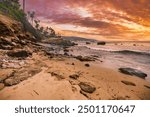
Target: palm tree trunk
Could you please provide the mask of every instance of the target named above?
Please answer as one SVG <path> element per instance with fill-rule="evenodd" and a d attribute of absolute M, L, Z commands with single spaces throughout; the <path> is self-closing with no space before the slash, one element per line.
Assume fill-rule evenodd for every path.
<path fill-rule="evenodd" d="M 25 0 L 23 0 L 23 10 L 25 13 Z"/>

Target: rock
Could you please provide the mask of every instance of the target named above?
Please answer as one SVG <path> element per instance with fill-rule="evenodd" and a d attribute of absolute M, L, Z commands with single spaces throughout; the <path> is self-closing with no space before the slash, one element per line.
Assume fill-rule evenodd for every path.
<path fill-rule="evenodd" d="M 79 56 L 75 57 L 75 58 L 81 61 L 95 61 L 95 58 L 86 56 L 82 57 L 83 56 Z"/>
<path fill-rule="evenodd" d="M 80 82 L 79 85 L 82 91 L 89 93 L 93 93 L 96 89 L 97 88 L 93 85 L 89 83 L 85 82 Z"/>
<path fill-rule="evenodd" d="M 90 67 L 90 65 L 89 64 L 85 64 L 86 67 Z"/>
<path fill-rule="evenodd" d="M 4 83 L 5 83 L 6 86 L 10 86 L 15 85 L 21 82 L 19 80 L 11 79 L 6 79 Z"/>
<path fill-rule="evenodd" d="M 73 42 L 72 42 L 69 40 L 60 39 L 58 38 L 59 39 L 55 39 L 51 40 L 53 39 L 47 40 L 42 40 L 42 42 L 47 43 L 54 45 L 59 45 L 64 47 L 68 47 L 78 45 L 76 44 Z"/>
<path fill-rule="evenodd" d="M 0 69 L 0 82 L 1 82 L 10 77 L 13 76 L 14 72 L 13 70 L 9 69 Z"/>
<path fill-rule="evenodd" d="M 24 50 L 16 50 L 14 51 L 9 51 L 7 54 L 8 56 L 13 57 L 17 57 L 24 58 L 28 57 L 32 55 L 33 54 L 28 51 Z"/>
<path fill-rule="evenodd" d="M 86 42 L 87 45 L 92 44 L 90 42 Z"/>
<path fill-rule="evenodd" d="M 12 50 L 14 48 L 12 46 L 8 45 L 4 46 L 6 45 L 0 45 L 0 49 L 7 50 Z"/>
<path fill-rule="evenodd" d="M 10 38 L 4 38 L 0 37 L 0 49 L 8 50 L 12 50 L 14 45 L 14 44 L 11 40 Z"/>
<path fill-rule="evenodd" d="M 68 49 L 64 49 L 64 52 L 69 52 L 69 50 Z"/>
<path fill-rule="evenodd" d="M 76 80 L 80 77 L 79 76 L 78 74 L 72 74 L 74 75 L 70 75 L 69 77 L 75 80 Z"/>
<path fill-rule="evenodd" d="M 106 42 L 100 41 L 102 42 L 97 42 L 97 45 L 106 45 Z"/>
<path fill-rule="evenodd" d="M 65 56 L 69 56 L 69 55 L 66 51 L 64 54 Z"/>
<path fill-rule="evenodd" d="M 0 90 L 2 90 L 5 86 L 3 83 L 0 83 Z"/>
<path fill-rule="evenodd" d="M 65 77 L 54 72 L 51 72 L 51 75 L 57 77 L 59 81 L 60 80 L 65 79 Z"/>
<path fill-rule="evenodd" d="M 29 67 L 31 68 L 27 68 L 19 70 L 17 72 L 16 71 L 12 77 L 10 77 L 4 81 L 4 83 L 6 86 L 10 86 L 18 84 L 23 81 L 27 79 L 28 79 L 28 78 L 33 76 L 41 71 L 41 69 L 39 68 Z"/>
<path fill-rule="evenodd" d="M 147 78 L 147 74 L 146 74 L 139 70 L 131 68 L 119 68 L 119 70 L 120 72 L 125 74 L 132 75 L 139 77 L 143 79 L 145 79 L 146 76 Z"/>
<path fill-rule="evenodd" d="M 12 30 L 4 23 L 1 21 L 0 22 L 0 36 L 7 36 L 5 35 L 10 36 L 14 35 L 13 34 Z"/>
<path fill-rule="evenodd" d="M 133 44 L 133 46 L 136 46 L 136 44 Z"/>
<path fill-rule="evenodd" d="M 149 90 L 150 88 L 150 86 L 144 85 L 144 87 L 148 88 Z"/>
<path fill-rule="evenodd" d="M 2 67 L 3 69 L 12 68 L 16 69 L 21 68 L 21 65 L 20 65 L 16 63 L 6 63 L 2 64 Z"/>
<path fill-rule="evenodd" d="M 72 65 L 75 65 L 73 62 Z"/>
<path fill-rule="evenodd" d="M 120 81 L 126 85 L 136 86 L 136 84 L 129 81 Z"/>

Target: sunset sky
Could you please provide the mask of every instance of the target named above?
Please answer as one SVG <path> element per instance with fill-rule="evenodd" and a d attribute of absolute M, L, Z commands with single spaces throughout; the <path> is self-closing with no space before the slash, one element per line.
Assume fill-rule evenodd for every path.
<path fill-rule="evenodd" d="M 142 40 L 142 41 L 146 40 L 150 40 L 150 0 L 26 0 L 26 11 L 35 11 L 36 13 L 36 18 L 37 18 L 42 21 L 42 25 L 46 26 L 47 25 L 53 27 L 56 31 L 61 33 L 62 35 L 69 36 L 78 36 L 88 38 L 93 38 L 101 40 Z M 20 0 L 21 2 L 22 4 L 22 0 Z"/>

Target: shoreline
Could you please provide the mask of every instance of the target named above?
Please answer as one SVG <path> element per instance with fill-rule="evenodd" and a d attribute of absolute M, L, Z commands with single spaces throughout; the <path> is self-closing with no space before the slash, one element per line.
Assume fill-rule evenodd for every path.
<path fill-rule="evenodd" d="M 93 100 L 137 100 L 150 99 L 150 90 L 148 87 L 150 86 L 150 82 L 148 82 L 142 79 L 136 77 L 123 74 L 118 71 L 113 70 L 108 68 L 102 67 L 100 62 L 96 61 L 86 62 L 82 62 L 74 58 L 60 55 L 56 57 L 50 58 L 47 55 L 45 56 L 42 51 L 37 53 L 33 54 L 32 59 L 31 57 L 28 61 L 29 65 L 34 64 L 42 69 L 40 72 L 31 77 L 30 77 L 18 84 L 13 86 L 7 87 L 0 91 L 0 99 L 9 100 L 38 100 L 36 99 L 43 100 L 86 100 L 84 99 Z M 97 89 L 93 92 L 91 93 L 84 92 L 79 85 L 82 81 L 82 83 L 87 83 L 91 86 L 93 86 Z M 75 74 L 79 76 L 79 77 L 74 79 L 69 77 L 70 75 L 74 75 Z M 86 67 L 85 64 L 89 64 L 89 67 Z"/>

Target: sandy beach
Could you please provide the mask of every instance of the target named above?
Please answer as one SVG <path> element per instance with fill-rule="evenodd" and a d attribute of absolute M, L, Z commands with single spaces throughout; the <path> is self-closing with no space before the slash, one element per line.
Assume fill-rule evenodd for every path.
<path fill-rule="evenodd" d="M 24 100 L 28 99 L 33 100 L 37 99 L 44 100 L 87 100 L 85 99 L 94 100 L 135 100 L 150 99 L 150 83 L 142 79 L 136 77 L 123 74 L 118 71 L 111 69 L 103 67 L 102 66 L 100 61 L 82 62 L 74 58 L 60 55 L 52 58 L 46 55 L 42 51 L 37 53 L 33 54 L 32 58 L 26 59 L 26 68 L 31 68 L 36 66 L 37 69 L 41 69 L 40 72 L 16 85 L 7 87 L 0 91 L 0 99 L 15 100 Z M 81 82 L 88 84 L 96 89 L 93 93 L 89 93 L 80 87 Z M 72 78 L 69 76 L 76 74 L 78 78 Z M 89 64 L 89 67 L 85 66 L 85 64 Z M 123 83 L 127 81 L 129 83 Z M 19 74 L 22 75 L 22 73 Z"/>

